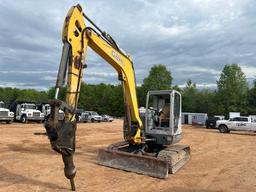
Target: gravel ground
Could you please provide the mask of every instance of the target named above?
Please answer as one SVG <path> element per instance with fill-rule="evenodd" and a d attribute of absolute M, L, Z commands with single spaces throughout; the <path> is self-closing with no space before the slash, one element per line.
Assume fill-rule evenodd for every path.
<path fill-rule="evenodd" d="M 254 146 L 256 137 L 256 133 L 233 132 L 229 134 L 220 134 L 218 130 L 187 126 L 183 126 L 183 137 L 182 144 L 189 144 L 191 147 L 192 159 L 180 171 L 173 175 L 169 175 L 169 179 L 163 180 L 137 174 L 100 166 L 96 164 L 97 149 L 104 147 L 114 142 L 122 141 L 122 120 L 116 120 L 111 123 L 82 123 L 78 124 L 77 140 L 77 151 L 75 157 L 75 162 L 78 170 L 76 178 L 77 191 L 100 192 L 163 192 L 215 192 L 220 191 L 227 192 L 246 191 L 251 192 L 256 190 L 256 151 Z M 12 191 L 19 192 L 29 191 L 44 192 L 69 191 L 70 187 L 68 182 L 63 175 L 63 165 L 61 156 L 51 150 L 47 137 L 43 135 L 34 135 L 35 132 L 43 133 L 44 129 L 42 125 L 37 123 L 25 124 L 14 123 L 9 125 L 4 124 L 0 124 L 0 192 Z"/>

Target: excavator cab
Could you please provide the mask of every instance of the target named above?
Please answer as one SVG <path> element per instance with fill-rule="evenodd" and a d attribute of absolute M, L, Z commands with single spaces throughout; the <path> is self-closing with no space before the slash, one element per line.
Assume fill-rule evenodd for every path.
<path fill-rule="evenodd" d="M 145 135 L 147 139 L 152 143 L 160 145 L 168 145 L 178 143 L 181 139 L 181 97 L 180 93 L 174 90 L 162 90 L 160 91 L 149 91 L 147 95 L 146 109 L 145 116 L 143 124 L 145 129 Z"/>
<path fill-rule="evenodd" d="M 160 90 L 158 91 L 150 91 L 147 93 L 146 104 L 146 108 L 140 108 L 140 115 L 143 125 L 142 134 L 145 142 L 140 145 L 134 146 L 126 142 L 115 143 L 104 149 L 99 149 L 97 163 L 105 166 L 148 175 L 159 178 L 167 178 L 169 173 L 176 173 L 180 168 L 186 164 L 190 157 L 190 146 L 177 144 L 181 139 L 182 130 L 181 127 L 181 96 L 179 92 L 174 90 Z"/>

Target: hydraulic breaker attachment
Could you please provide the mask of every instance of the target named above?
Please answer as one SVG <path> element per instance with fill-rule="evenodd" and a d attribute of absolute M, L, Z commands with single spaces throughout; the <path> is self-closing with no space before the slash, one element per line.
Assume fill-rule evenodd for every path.
<path fill-rule="evenodd" d="M 137 173 L 154 177 L 163 179 L 168 178 L 168 173 L 174 173 L 178 171 L 182 166 L 186 164 L 190 157 L 190 150 L 189 146 L 176 145 L 162 149 L 153 153 L 145 152 L 131 149 L 131 147 L 125 142 L 119 142 L 121 143 L 111 144 L 108 148 L 99 150 L 98 153 L 97 163 L 101 165 L 109 167 L 123 170 Z"/>
<path fill-rule="evenodd" d="M 52 149 L 61 154 L 62 154 L 62 158 L 64 163 L 64 173 L 66 177 L 70 180 L 72 190 L 75 191 L 75 189 L 74 178 L 76 173 L 76 169 L 73 160 L 73 155 L 75 151 L 75 144 L 76 126 L 76 122 L 72 122 L 58 121 L 58 114 L 59 108 L 62 102 L 58 100 L 51 100 L 50 102 L 51 108 L 51 112 L 49 120 L 45 122 L 45 126 L 47 133 L 49 139 L 51 144 Z"/>

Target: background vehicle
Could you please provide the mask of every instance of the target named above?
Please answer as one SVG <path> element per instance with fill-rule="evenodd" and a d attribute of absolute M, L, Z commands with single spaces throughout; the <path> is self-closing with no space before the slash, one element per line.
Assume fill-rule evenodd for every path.
<path fill-rule="evenodd" d="M 0 121 L 4 121 L 8 124 L 12 122 L 14 119 L 14 113 L 12 112 L 10 112 L 10 110 L 6 108 L 5 103 L 2 101 L 0 101 Z"/>
<path fill-rule="evenodd" d="M 256 115 L 250 115 L 249 118 L 251 118 L 251 122 L 252 122 L 256 123 Z"/>
<path fill-rule="evenodd" d="M 82 114 L 84 110 L 82 109 L 78 109 L 77 108 L 75 117 L 77 122 L 82 122 Z"/>
<path fill-rule="evenodd" d="M 88 46 L 99 55 L 116 70 L 118 79 L 121 81 L 123 88 L 124 108 L 125 114 L 123 126 L 123 131 L 124 141 L 112 144 L 108 147 L 98 151 L 97 163 L 106 166 L 147 175 L 160 178 L 167 178 L 169 173 L 174 173 L 182 167 L 190 158 L 190 147 L 186 145 L 174 145 L 181 140 L 182 129 L 181 128 L 181 97 L 180 93 L 174 90 L 149 91 L 147 94 L 145 120 L 142 122 L 139 112 L 137 97 L 135 73 L 133 63 L 130 56 L 121 49 L 110 35 L 104 32 L 89 19 L 82 11 L 82 7 L 78 4 L 70 9 L 65 20 L 62 36 L 63 44 L 63 49 L 55 88 L 55 99 L 51 101 L 52 110 L 49 121 L 44 124 L 53 150 L 62 154 L 63 161 L 65 166 L 64 171 L 65 175 L 70 181 L 72 190 L 75 190 L 74 179 L 76 173 L 76 169 L 73 160 L 73 156 L 75 149 L 76 123 L 75 114 L 78 103 L 81 82 L 83 75 L 83 69 L 87 66 L 85 61 L 86 57 L 86 51 Z M 65 101 L 58 100 L 59 90 L 64 85 L 67 73 L 67 88 Z M 66 114 L 65 121 L 58 123 L 56 113 L 59 108 L 63 108 Z M 87 27 L 84 21 L 84 18 L 91 23 L 94 28 Z M 98 116 L 97 112 L 90 115 Z M 91 119 L 89 113 L 87 118 Z"/>
<path fill-rule="evenodd" d="M 222 133 L 229 133 L 231 131 L 256 131 L 256 122 L 252 122 L 252 119 L 250 117 L 246 117 L 240 116 L 242 117 L 235 117 L 228 120 L 221 120 L 217 121 L 217 126 L 221 134 Z"/>
<path fill-rule="evenodd" d="M 95 121 L 100 122 L 102 121 L 102 116 L 100 116 L 97 112 L 93 111 L 85 111 L 84 113 L 83 111 L 81 118 L 83 122 L 90 122 L 88 121 L 93 122 L 97 122 Z"/>
<path fill-rule="evenodd" d="M 102 115 L 102 121 L 107 122 L 112 122 L 114 119 L 112 116 L 106 115 Z"/>
<path fill-rule="evenodd" d="M 89 116 L 88 112 L 84 111 L 85 112 L 82 112 L 80 117 L 80 121 L 86 123 L 89 121 L 88 116 Z"/>
<path fill-rule="evenodd" d="M 229 119 L 237 117 L 240 117 L 240 115 L 241 117 L 240 112 L 229 112 Z"/>
<path fill-rule="evenodd" d="M 225 116 L 223 115 L 215 115 L 213 116 L 219 118 L 219 120 L 225 120 Z"/>
<path fill-rule="evenodd" d="M 221 119 L 218 117 L 210 117 L 206 120 L 205 124 L 207 129 L 208 128 L 216 128 L 216 122 Z"/>
<path fill-rule="evenodd" d="M 26 123 L 29 121 L 37 121 L 42 122 L 44 119 L 44 113 L 43 113 L 39 110 L 37 108 L 36 104 L 31 102 L 15 102 L 10 105 L 11 112 L 12 111 L 14 112 L 15 120 L 17 121 L 21 121 L 22 123 Z"/>
<path fill-rule="evenodd" d="M 41 111 L 44 115 L 44 121 L 48 119 L 50 116 L 51 111 L 51 107 L 49 103 L 39 103 L 41 104 L 37 104 L 37 109 Z M 59 121 L 63 120 L 65 115 L 63 111 L 61 110 L 59 110 Z"/>

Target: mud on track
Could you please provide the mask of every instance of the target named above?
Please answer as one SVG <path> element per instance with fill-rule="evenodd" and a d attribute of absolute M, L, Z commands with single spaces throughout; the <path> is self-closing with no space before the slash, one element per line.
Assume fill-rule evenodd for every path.
<path fill-rule="evenodd" d="M 181 170 L 174 175 L 169 175 L 168 179 L 162 180 L 132 173 L 113 169 L 100 166 L 96 164 L 97 149 L 108 145 L 108 144 L 122 140 L 122 121 L 116 120 L 111 123 L 82 123 L 78 124 L 77 140 L 77 149 L 75 161 L 78 171 L 76 178 L 77 191 L 100 192 L 163 192 L 194 192 L 241 191 L 256 191 L 256 152 L 255 148 L 256 138 L 256 133 L 231 132 L 231 134 L 220 134 L 217 130 L 200 128 L 188 126 L 183 126 L 184 133 L 182 143 L 191 145 L 192 157 L 189 163 Z M 45 128 L 40 124 L 22 124 L 14 123 L 10 125 L 0 124 L 0 192 L 10 191 L 21 192 L 29 191 L 44 192 L 69 191 L 69 183 L 65 178 L 63 174 L 63 165 L 61 156 L 51 150 L 47 137 L 43 135 L 34 135 L 35 132 L 43 133 Z"/>

